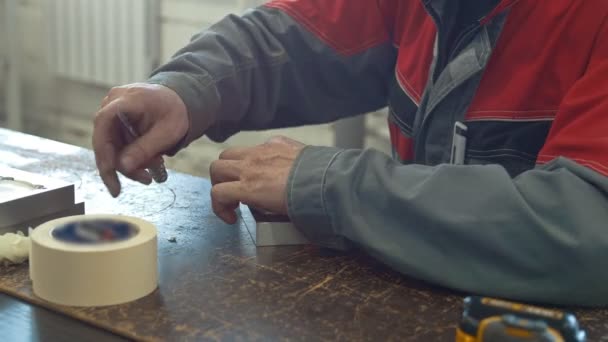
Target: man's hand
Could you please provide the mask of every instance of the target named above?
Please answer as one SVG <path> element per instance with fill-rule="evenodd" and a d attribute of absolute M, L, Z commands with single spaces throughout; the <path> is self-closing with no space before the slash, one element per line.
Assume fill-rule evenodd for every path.
<path fill-rule="evenodd" d="M 210 173 L 213 186 L 211 193 L 213 210 L 221 219 L 230 224 L 236 223 L 237 217 L 235 210 L 240 203 L 277 214 L 287 215 L 287 208 L 286 187 L 289 174 L 297 157 L 305 145 L 284 137 L 276 137 L 263 144 L 252 148 L 234 148 L 228 149 L 221 153 L 219 159 L 211 164 Z"/>
<path fill-rule="evenodd" d="M 116 171 L 120 172 L 131 179 L 146 184 L 151 184 L 151 177 L 145 169 L 160 162 L 163 154 L 170 149 L 177 145 L 187 132 L 189 124 L 186 106 L 177 93 L 165 86 L 146 84 L 132 84 L 112 89 L 102 102 L 101 108 L 96 115 L 92 142 L 98 170 L 102 179 L 112 196 L 117 197 L 120 192 L 120 185 Z M 141 137 L 133 141 L 129 139 L 117 116 L 119 112 L 125 113 L 131 124 Z"/>

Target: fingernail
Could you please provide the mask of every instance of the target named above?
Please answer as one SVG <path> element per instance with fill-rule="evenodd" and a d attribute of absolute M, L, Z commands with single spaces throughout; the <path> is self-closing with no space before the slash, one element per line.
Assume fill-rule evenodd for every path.
<path fill-rule="evenodd" d="M 118 196 L 120 193 L 120 185 L 116 182 L 112 180 L 110 180 L 106 183 L 106 187 L 111 196 L 114 198 L 118 197 Z"/>
<path fill-rule="evenodd" d="M 132 156 L 128 155 L 126 155 L 121 159 L 121 163 L 123 168 L 126 172 L 131 172 L 135 169 L 136 165 L 135 164 L 135 160 Z"/>

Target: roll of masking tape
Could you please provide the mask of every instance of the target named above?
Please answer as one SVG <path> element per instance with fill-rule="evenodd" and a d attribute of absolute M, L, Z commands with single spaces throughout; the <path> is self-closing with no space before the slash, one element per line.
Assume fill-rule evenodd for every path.
<path fill-rule="evenodd" d="M 133 217 L 110 215 L 80 215 L 53 220 L 38 226 L 31 235 L 30 264 L 30 277 L 32 281 L 34 294 L 42 299 L 57 304 L 71 306 L 104 306 L 125 303 L 141 298 L 151 293 L 156 289 L 158 282 L 157 249 L 157 235 L 155 227 L 149 222 Z"/>

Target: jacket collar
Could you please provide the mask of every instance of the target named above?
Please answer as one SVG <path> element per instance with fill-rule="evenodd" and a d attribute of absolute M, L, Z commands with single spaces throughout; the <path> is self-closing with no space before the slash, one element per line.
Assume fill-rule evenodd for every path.
<path fill-rule="evenodd" d="M 456 1 L 458 0 L 421 0 L 423 4 L 427 10 L 432 16 L 441 21 L 441 19 L 445 14 L 446 5 L 450 2 Z M 495 17 L 505 11 L 511 7 L 520 0 L 501 0 L 494 8 L 494 9 L 483 15 L 479 20 L 480 24 L 484 25 L 491 21 Z"/>
<path fill-rule="evenodd" d="M 483 26 L 484 25 L 491 21 L 493 18 L 512 7 L 512 6 L 520 0 L 502 0 L 493 10 L 483 17 L 481 18 L 480 22 Z"/>

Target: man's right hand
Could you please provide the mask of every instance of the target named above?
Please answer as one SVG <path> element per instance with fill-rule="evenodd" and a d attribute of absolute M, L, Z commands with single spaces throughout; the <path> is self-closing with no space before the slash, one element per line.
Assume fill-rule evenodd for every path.
<path fill-rule="evenodd" d="M 186 134 L 189 126 L 189 121 L 186 107 L 179 95 L 169 88 L 160 85 L 146 84 L 132 84 L 124 86 L 113 88 L 104 99 L 100 110 L 96 113 L 92 143 L 98 170 L 103 181 L 112 196 L 117 197 L 120 192 L 120 183 L 117 175 L 117 171 L 131 179 L 146 184 L 151 184 L 151 177 L 145 169 L 160 162 L 163 154 L 177 145 Z M 133 141 L 128 140 L 126 132 L 117 116 L 119 112 L 125 113 L 131 124 L 141 137 Z"/>

